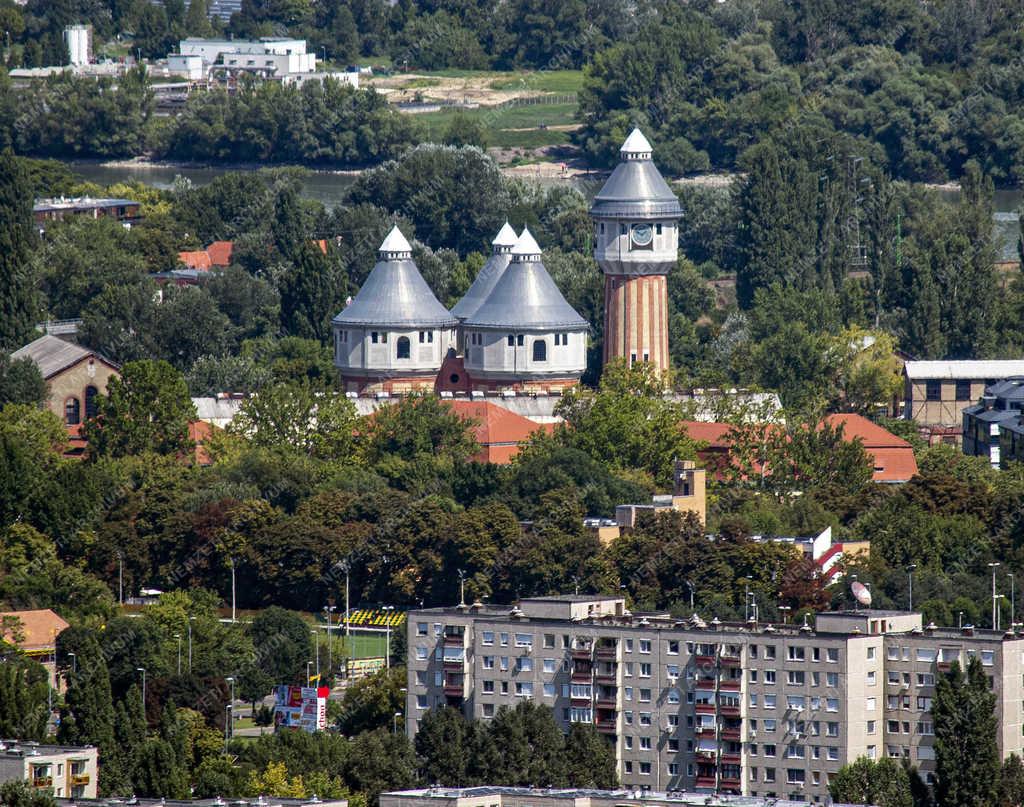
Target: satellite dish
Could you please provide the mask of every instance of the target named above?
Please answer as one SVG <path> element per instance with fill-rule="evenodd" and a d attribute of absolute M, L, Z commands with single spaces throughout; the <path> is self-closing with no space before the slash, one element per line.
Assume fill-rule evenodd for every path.
<path fill-rule="evenodd" d="M 858 581 L 854 581 L 851 586 L 852 593 L 857 602 L 866 607 L 870 607 L 872 600 L 871 593 L 867 586 Z"/>

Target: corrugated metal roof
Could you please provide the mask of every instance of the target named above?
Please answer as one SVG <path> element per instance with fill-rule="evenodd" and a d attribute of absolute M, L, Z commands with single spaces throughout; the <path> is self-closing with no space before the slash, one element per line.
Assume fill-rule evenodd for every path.
<path fill-rule="evenodd" d="M 492 242 L 494 250 L 463 297 L 456 303 L 451 312 L 458 320 L 464 320 L 474 314 L 485 301 L 511 261 L 511 249 L 519 239 L 513 228 L 506 221 Z"/>
<path fill-rule="evenodd" d="M 679 217 L 683 214 L 677 198 L 650 158 L 651 145 L 638 129 L 634 129 L 621 148 L 622 160 L 595 197 L 590 211 L 592 216 L 607 217 Z"/>
<path fill-rule="evenodd" d="M 466 327 L 490 327 L 520 330 L 551 329 L 587 329 L 588 324 L 567 302 L 538 257 L 541 251 L 532 235 L 525 229 L 513 250 L 512 260 L 482 305 L 465 321 Z"/>
<path fill-rule="evenodd" d="M 24 346 L 11 354 L 12 360 L 25 359 L 30 359 L 37 365 L 44 379 L 48 379 L 60 371 L 89 356 L 94 355 L 94 352 L 80 346 L 47 334 Z"/>
<path fill-rule="evenodd" d="M 905 363 L 905 371 L 908 378 L 915 380 L 997 379 L 1024 375 L 1024 360 L 952 360 L 948 361 L 926 360 L 924 361 L 909 361 Z"/>
<path fill-rule="evenodd" d="M 333 318 L 333 323 L 363 326 L 449 327 L 457 324 L 457 320 L 437 299 L 410 257 L 411 246 L 396 225 L 386 237 L 379 249 L 379 259 L 353 301 L 341 312 Z"/>

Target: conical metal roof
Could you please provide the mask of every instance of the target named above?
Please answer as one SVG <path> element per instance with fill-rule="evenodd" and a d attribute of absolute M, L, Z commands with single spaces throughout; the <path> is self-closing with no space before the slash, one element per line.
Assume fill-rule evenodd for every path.
<path fill-rule="evenodd" d="M 451 313 L 461 321 L 473 315 L 486 300 L 492 290 L 511 261 L 511 250 L 518 240 L 517 235 L 507 220 L 492 242 L 493 252 L 484 265 L 465 294 L 454 306 Z"/>
<path fill-rule="evenodd" d="M 355 297 L 347 307 L 333 318 L 334 323 L 354 326 L 405 327 L 450 327 L 457 324 L 457 320 L 436 298 L 411 258 L 411 246 L 396 226 L 381 244 L 378 261 Z"/>
<path fill-rule="evenodd" d="M 651 145 L 638 129 L 634 129 L 620 149 L 621 161 L 594 199 L 590 212 L 592 217 L 631 218 L 681 217 L 682 211 L 677 198 L 651 159 Z"/>
<path fill-rule="evenodd" d="M 484 303 L 463 323 L 468 327 L 481 327 L 520 330 L 587 329 L 588 324 L 567 302 L 550 276 L 540 259 L 540 249 L 529 230 L 525 228 L 512 252 L 512 259 Z"/>

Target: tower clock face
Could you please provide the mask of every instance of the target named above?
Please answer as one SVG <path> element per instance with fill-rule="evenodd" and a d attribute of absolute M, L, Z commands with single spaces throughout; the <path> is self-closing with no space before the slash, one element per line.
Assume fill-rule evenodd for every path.
<path fill-rule="evenodd" d="M 641 223 L 639 224 L 634 224 L 631 229 L 631 240 L 633 245 L 639 247 L 647 247 L 652 243 L 653 237 L 653 232 L 651 224 Z"/>

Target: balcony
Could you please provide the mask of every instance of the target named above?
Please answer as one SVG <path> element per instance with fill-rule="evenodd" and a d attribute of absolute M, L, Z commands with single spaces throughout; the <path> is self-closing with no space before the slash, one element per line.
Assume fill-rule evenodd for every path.
<path fill-rule="evenodd" d="M 465 643 L 463 633 L 458 633 L 450 634 L 446 632 L 443 638 L 443 644 L 447 646 L 452 646 L 463 647 Z"/>
<path fill-rule="evenodd" d="M 735 727 L 724 727 L 721 729 L 720 736 L 723 739 L 740 741 L 741 733 L 741 728 L 737 726 Z"/>
<path fill-rule="evenodd" d="M 617 730 L 617 720 L 604 718 L 600 718 L 595 721 L 595 724 L 597 731 L 607 734 L 616 734 Z"/>
<path fill-rule="evenodd" d="M 720 661 L 723 666 L 738 667 L 742 665 L 741 656 L 737 654 L 722 654 L 720 657 Z"/>
<path fill-rule="evenodd" d="M 740 692 L 742 682 L 737 679 L 730 679 L 728 680 L 723 680 L 719 682 L 719 691 Z"/>
<path fill-rule="evenodd" d="M 612 683 L 617 682 L 617 669 L 596 668 L 594 672 L 594 677 L 596 681 L 610 682 Z"/>
<path fill-rule="evenodd" d="M 614 709 L 618 706 L 617 696 L 613 694 L 598 694 L 595 699 L 596 706 Z"/>
<path fill-rule="evenodd" d="M 90 776 L 87 774 L 72 774 L 70 777 L 70 782 L 71 786 L 87 786 L 90 782 Z"/>
<path fill-rule="evenodd" d="M 598 645 L 594 654 L 597 659 L 607 660 L 611 660 L 613 661 L 617 659 L 617 646 Z"/>
<path fill-rule="evenodd" d="M 716 658 L 714 655 L 702 654 L 697 654 L 693 656 L 695 663 L 698 667 L 712 667 L 716 666 Z"/>
<path fill-rule="evenodd" d="M 444 670 L 456 670 L 460 671 L 464 670 L 465 664 L 464 659 L 445 658 L 442 665 Z"/>
<path fill-rule="evenodd" d="M 717 759 L 717 751 L 706 749 L 699 749 L 695 752 L 697 757 L 702 763 L 711 762 L 715 762 Z"/>
<path fill-rule="evenodd" d="M 730 764 L 739 765 L 741 761 L 741 755 L 737 752 L 722 753 L 720 760 L 724 764 Z"/>
<path fill-rule="evenodd" d="M 716 788 L 716 776 L 698 775 L 696 778 L 696 787 L 701 788 Z"/>
<path fill-rule="evenodd" d="M 451 696 L 464 697 L 464 686 L 461 682 L 457 684 L 453 683 L 445 683 L 443 690 L 445 695 L 451 697 Z"/>
<path fill-rule="evenodd" d="M 720 786 L 724 789 L 734 789 L 738 790 L 741 786 L 741 780 L 739 777 L 729 776 L 722 776 L 720 780 Z"/>
<path fill-rule="evenodd" d="M 573 661 L 581 660 L 589 661 L 591 658 L 591 649 L 588 647 L 581 648 L 572 648 L 570 655 Z"/>
<path fill-rule="evenodd" d="M 740 716 L 740 712 L 741 706 L 737 703 L 723 703 L 719 705 L 719 711 L 721 715 L 731 717 L 736 717 Z"/>
<path fill-rule="evenodd" d="M 696 714 L 711 715 L 715 714 L 716 708 L 713 703 L 695 703 L 695 710 Z"/>
<path fill-rule="evenodd" d="M 52 787 L 53 781 L 52 776 L 38 776 L 33 778 L 32 783 L 34 788 L 47 788 Z"/>
<path fill-rule="evenodd" d="M 592 671 L 588 668 L 586 669 L 582 669 L 574 667 L 570 675 L 570 680 L 577 683 L 581 682 L 590 683 Z"/>
<path fill-rule="evenodd" d="M 694 734 L 702 736 L 714 736 L 718 728 L 714 725 L 699 725 L 694 728 Z"/>

